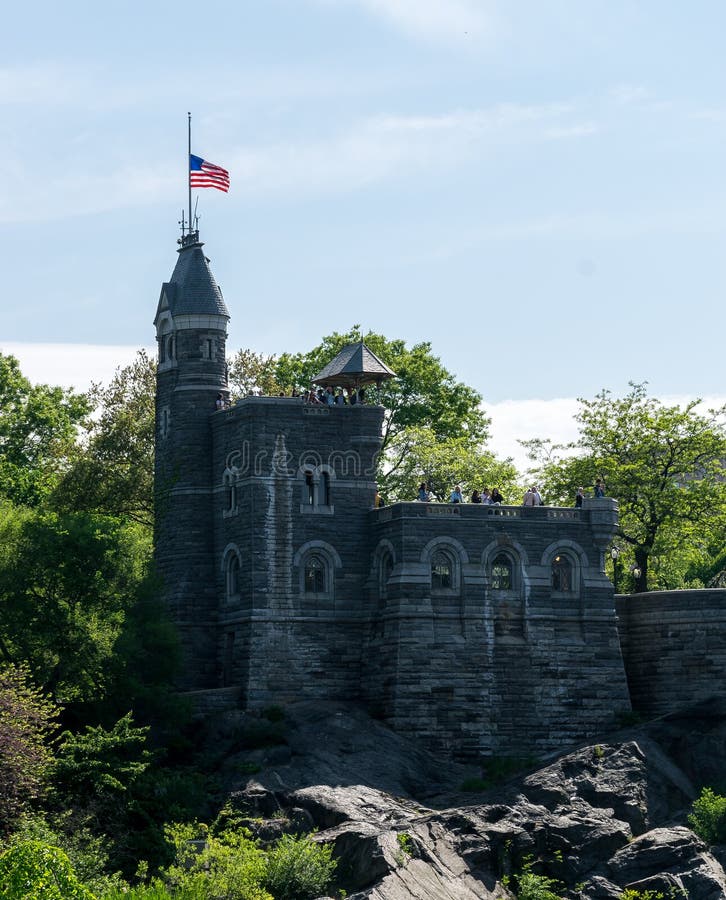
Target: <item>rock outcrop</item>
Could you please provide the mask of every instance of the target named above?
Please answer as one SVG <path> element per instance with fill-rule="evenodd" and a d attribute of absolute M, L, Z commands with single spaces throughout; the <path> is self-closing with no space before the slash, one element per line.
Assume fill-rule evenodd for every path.
<path fill-rule="evenodd" d="M 243 786 L 230 781 L 229 803 L 250 820 L 262 840 L 274 837 L 280 827 L 299 832 L 317 829 L 316 840 L 335 843 L 338 884 L 352 900 L 493 900 L 515 896 L 518 873 L 529 871 L 555 879 L 561 897 L 603 900 L 620 897 L 626 888 L 697 900 L 726 898 L 726 876 L 719 858 L 687 826 L 687 814 L 702 785 L 724 766 L 726 739 L 726 709 L 717 703 L 610 736 L 600 743 L 577 747 L 505 782 L 473 793 L 461 789 L 474 783 L 472 769 L 437 758 L 402 739 L 358 709 L 339 705 L 302 704 L 287 711 L 287 748 L 257 751 L 261 770 Z M 487 779 L 487 764 L 477 777 Z M 228 761 L 228 772 L 235 769 L 235 760 Z"/>

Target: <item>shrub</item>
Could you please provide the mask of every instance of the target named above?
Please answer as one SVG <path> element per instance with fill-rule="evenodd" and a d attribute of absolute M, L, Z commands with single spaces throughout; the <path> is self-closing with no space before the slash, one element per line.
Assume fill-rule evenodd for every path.
<path fill-rule="evenodd" d="M 558 884 L 555 880 L 542 875 L 538 875 L 527 870 L 521 873 L 518 877 L 518 883 L 517 900 L 561 900 L 560 895 L 556 894 L 553 889 Z"/>
<path fill-rule="evenodd" d="M 97 900 L 78 880 L 68 858 L 60 849 L 38 841 L 23 841 L 11 847 L 0 856 L 0 900 L 26 900 L 31 897 L 35 900 Z"/>
<path fill-rule="evenodd" d="M 709 787 L 704 787 L 698 799 L 694 802 L 692 814 L 688 816 L 688 822 L 694 832 L 708 844 L 726 843 L 726 798 L 717 794 Z"/>
<path fill-rule="evenodd" d="M 268 869 L 265 885 L 277 900 L 311 900 L 323 893 L 331 882 L 337 863 L 332 857 L 332 845 L 324 845 L 314 842 L 308 836 L 300 837 L 284 835 L 273 849 L 268 852 Z"/>
<path fill-rule="evenodd" d="M 0 670 L 0 831 L 10 831 L 18 818 L 44 791 L 46 779 L 52 762 L 52 756 L 46 744 L 46 739 L 54 727 L 57 711 L 47 698 L 34 686 L 27 667 L 2 666 Z"/>
<path fill-rule="evenodd" d="M 243 834 L 227 831 L 217 837 L 211 836 L 206 826 L 195 824 L 170 826 L 167 830 L 167 837 L 175 849 L 175 862 L 160 873 L 162 882 L 169 886 L 171 895 L 177 900 L 273 900 L 263 887 L 266 870 L 265 854 Z M 160 882 L 154 881 L 151 886 L 157 886 Z"/>

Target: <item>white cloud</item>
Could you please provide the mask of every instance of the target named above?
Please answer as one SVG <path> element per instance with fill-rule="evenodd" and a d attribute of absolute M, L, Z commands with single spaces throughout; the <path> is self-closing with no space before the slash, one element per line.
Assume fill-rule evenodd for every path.
<path fill-rule="evenodd" d="M 517 441 L 538 438 L 551 440 L 555 443 L 567 443 L 576 439 L 578 432 L 574 416 L 578 409 L 578 401 L 574 398 L 560 398 L 556 399 L 507 400 L 496 403 L 482 403 L 485 412 L 492 420 L 490 430 L 491 437 L 488 447 L 499 456 L 512 458 L 519 471 L 523 472 L 532 465 L 524 449 Z"/>
<path fill-rule="evenodd" d="M 326 5 L 355 5 L 380 18 L 407 34 L 426 41 L 458 43 L 483 37 L 491 32 L 493 22 L 491 5 L 483 0 L 318 0 Z"/>
<path fill-rule="evenodd" d="M 81 391 L 89 389 L 92 383 L 109 383 L 117 368 L 131 364 L 140 348 L 126 345 L 105 345 L 9 342 L 0 345 L 0 353 L 14 356 L 18 359 L 22 373 L 33 383 L 56 385 Z M 156 352 L 156 347 L 146 347 L 147 352 L 153 357 Z"/>

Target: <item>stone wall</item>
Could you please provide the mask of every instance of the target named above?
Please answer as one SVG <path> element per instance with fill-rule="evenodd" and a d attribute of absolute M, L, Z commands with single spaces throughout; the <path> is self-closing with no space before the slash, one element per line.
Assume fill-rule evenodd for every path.
<path fill-rule="evenodd" d="M 618 510 L 613 500 L 591 501 L 580 511 L 564 509 L 404 503 L 370 513 L 375 543 L 371 576 L 374 596 L 368 658 L 375 662 L 364 671 L 370 704 L 399 732 L 421 739 L 427 746 L 459 756 L 540 752 L 575 741 L 611 726 L 630 705 L 616 626 L 612 586 L 602 571 L 602 552 L 615 526 Z M 454 569 L 450 587 L 436 588 L 432 582 L 432 563 L 436 553 L 447 553 Z M 553 590 L 552 565 L 561 554 L 572 561 L 572 583 L 564 590 Z M 497 588 L 491 569 L 502 553 L 512 562 L 512 582 L 508 589 Z M 391 571 L 384 579 L 381 568 Z"/>
<path fill-rule="evenodd" d="M 249 398 L 233 408 L 213 415 L 214 557 L 217 595 L 220 599 L 218 639 L 222 683 L 242 684 L 244 704 L 253 709 L 308 698 L 359 700 L 364 630 L 367 626 L 368 516 L 375 500 L 375 456 L 380 446 L 381 408 L 374 406 L 319 407 L 291 398 Z M 305 586 L 305 570 L 313 557 L 324 566 L 320 591 Z M 239 588 L 230 592 L 227 581 L 231 554 L 239 556 Z"/>
<path fill-rule="evenodd" d="M 726 589 L 703 589 L 644 593 L 616 598 L 619 630 L 633 710 L 648 716 L 667 714 L 714 695 L 726 696 Z"/>

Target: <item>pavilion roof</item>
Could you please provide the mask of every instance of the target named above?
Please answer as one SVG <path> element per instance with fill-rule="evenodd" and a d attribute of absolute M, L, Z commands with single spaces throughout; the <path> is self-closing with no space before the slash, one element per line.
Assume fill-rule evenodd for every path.
<path fill-rule="evenodd" d="M 349 388 L 374 383 L 379 385 L 385 380 L 395 377 L 395 373 L 372 352 L 362 340 L 344 347 L 330 363 L 326 366 L 312 379 L 313 383 L 323 386 L 344 387 Z"/>

